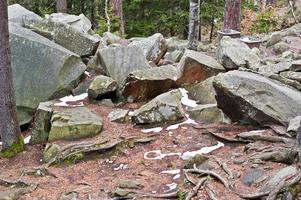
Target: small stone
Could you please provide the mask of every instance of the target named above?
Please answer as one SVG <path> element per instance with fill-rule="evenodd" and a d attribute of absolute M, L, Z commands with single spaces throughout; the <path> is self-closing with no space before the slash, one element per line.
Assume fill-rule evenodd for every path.
<path fill-rule="evenodd" d="M 138 181 L 132 180 L 120 180 L 118 186 L 123 189 L 142 189 L 144 186 L 139 183 Z"/>
<path fill-rule="evenodd" d="M 209 159 L 209 158 L 203 155 L 198 154 L 188 160 L 186 162 L 184 167 L 185 169 L 189 169 L 193 168 L 194 165 L 199 166 Z"/>
<path fill-rule="evenodd" d="M 250 186 L 264 175 L 264 170 L 257 168 L 256 169 L 252 169 L 246 172 L 247 173 L 243 176 L 242 181 L 245 185 L 250 187 Z"/>
<path fill-rule="evenodd" d="M 108 117 L 111 122 L 118 122 L 123 123 L 127 121 L 129 110 L 120 109 L 116 109 L 109 113 Z"/>

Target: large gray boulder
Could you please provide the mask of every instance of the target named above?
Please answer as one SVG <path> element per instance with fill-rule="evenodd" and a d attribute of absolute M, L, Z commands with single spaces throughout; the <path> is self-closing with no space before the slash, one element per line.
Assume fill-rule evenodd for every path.
<path fill-rule="evenodd" d="M 179 89 L 176 89 L 158 96 L 154 99 L 146 104 L 142 106 L 138 109 L 133 112 L 132 117 L 132 121 L 137 124 L 140 125 L 154 125 L 168 123 L 172 122 L 176 122 L 183 118 L 181 101 L 182 95 Z"/>
<path fill-rule="evenodd" d="M 228 70 L 237 69 L 241 67 L 250 69 L 257 70 L 260 64 L 260 59 L 257 54 L 252 51 L 251 50 L 248 46 L 248 45 L 238 39 L 234 39 L 227 36 L 226 36 L 221 39 L 221 40 L 219 45 L 217 49 L 217 58 L 220 63 Z"/>
<path fill-rule="evenodd" d="M 73 27 L 79 31 L 83 33 L 92 33 L 92 24 L 90 20 L 83 14 L 78 15 L 74 15 L 63 13 L 53 13 L 50 15 L 46 15 L 46 16 L 47 19 L 51 19 L 52 21 L 67 24 Z"/>
<path fill-rule="evenodd" d="M 221 65 L 213 58 L 202 53 L 190 50 L 187 49 L 180 62 L 178 66 L 178 76 L 179 78 L 177 82 L 180 84 L 191 84 L 205 80 L 220 73 L 221 72 L 225 72 L 225 70 L 222 65 Z"/>
<path fill-rule="evenodd" d="M 88 108 L 84 107 L 77 107 L 65 109 L 61 111 L 54 111 L 51 120 L 51 128 L 48 139 L 49 141 L 60 140 L 76 140 L 97 135 L 102 129 L 103 125 L 102 118 L 91 112 Z"/>
<path fill-rule="evenodd" d="M 176 84 L 177 76 L 177 70 L 175 66 L 169 65 L 154 68 L 150 68 L 142 70 L 138 70 L 131 73 L 129 75 L 126 79 L 122 91 L 122 96 L 125 97 L 128 102 L 141 101 L 151 99 L 163 93 L 168 91 L 170 88 Z"/>
<path fill-rule="evenodd" d="M 215 79 L 213 84 L 217 94 L 216 98 L 219 108 L 234 121 L 247 121 L 264 125 L 270 123 L 274 123 L 286 125 L 291 119 L 301 114 L 301 93 L 298 91 L 290 88 L 279 82 L 260 75 L 249 72 L 239 71 L 232 71 L 227 73 L 218 75 Z"/>
<path fill-rule="evenodd" d="M 24 19 L 29 20 L 36 20 L 38 21 L 43 19 L 38 15 L 33 12 L 30 11 L 18 4 L 14 4 L 9 6 L 8 7 L 8 20 L 17 24 L 22 25 Z"/>
<path fill-rule="evenodd" d="M 263 73 L 268 75 L 271 74 L 279 74 L 279 73 L 290 69 L 292 65 L 292 63 L 287 61 L 283 61 L 285 62 L 275 63 L 277 64 L 272 64 L 261 66 L 258 70 L 259 73 Z"/>
<path fill-rule="evenodd" d="M 164 55 L 167 49 L 167 43 L 162 34 L 158 33 L 155 34 L 147 38 L 137 41 L 135 41 L 129 44 L 129 46 L 135 46 L 140 47 L 143 51 L 145 56 L 148 61 L 153 61 L 156 65 Z"/>
<path fill-rule="evenodd" d="M 13 24 L 10 24 L 9 30 L 10 32 L 10 37 L 11 55 L 13 78 L 19 120 L 21 125 L 27 123 L 31 120 L 33 114 L 40 102 L 46 101 L 50 98 L 64 95 L 72 90 L 87 67 L 82 62 L 80 57 L 72 52 L 37 34 L 29 30 Z"/>
<path fill-rule="evenodd" d="M 53 41 L 58 44 L 75 53 L 81 56 L 94 55 L 97 49 L 100 42 L 99 38 L 80 31 L 72 26 L 68 24 L 52 20 L 51 18 L 37 21 L 35 20 L 24 20 L 24 26 Z"/>
<path fill-rule="evenodd" d="M 99 55 L 101 63 L 101 65 L 109 76 L 116 80 L 119 85 L 122 85 L 127 76 L 132 72 L 137 70 L 141 70 L 150 68 L 145 57 L 144 56 L 143 52 L 139 47 L 133 46 L 122 46 L 118 47 L 113 47 L 99 50 Z"/>
<path fill-rule="evenodd" d="M 184 53 L 186 48 L 188 47 L 188 40 L 182 40 L 176 37 L 172 37 L 167 39 L 166 38 L 168 48 L 167 51 L 170 52 L 177 50 L 182 51 Z"/>

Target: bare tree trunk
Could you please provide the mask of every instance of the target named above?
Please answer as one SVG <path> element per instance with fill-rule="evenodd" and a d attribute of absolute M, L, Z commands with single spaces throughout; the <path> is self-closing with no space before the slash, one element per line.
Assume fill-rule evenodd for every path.
<path fill-rule="evenodd" d="M 67 11 L 67 0 L 57 0 L 56 3 L 56 9 L 58 13 L 66 13 Z"/>
<path fill-rule="evenodd" d="M 214 29 L 214 21 L 215 19 L 214 14 L 212 14 L 211 19 L 211 24 L 210 37 L 210 42 L 212 42 Z"/>
<path fill-rule="evenodd" d="M 197 48 L 199 40 L 199 35 L 200 13 L 200 0 L 190 0 L 189 22 L 189 26 L 188 43 L 188 49 L 195 50 L 197 50 Z"/>
<path fill-rule="evenodd" d="M 241 0 L 225 0 L 224 20 L 224 24 L 223 31 L 228 31 L 232 29 L 233 30 L 240 31 L 241 29 L 240 25 L 241 21 Z"/>
<path fill-rule="evenodd" d="M 16 107 L 13 86 L 11 65 L 10 61 L 9 38 L 8 26 L 7 7 L 7 0 L 0 0 L 0 35 L 1 35 L 0 40 L 0 131 L 1 139 L 3 144 L 2 147 L 4 150 L 9 148 L 14 144 L 19 144 L 20 134 L 20 129 L 17 117 Z"/>
<path fill-rule="evenodd" d="M 107 31 L 110 32 L 111 32 L 111 22 L 109 14 L 109 0 L 105 0 L 105 14 L 107 21 Z"/>
<path fill-rule="evenodd" d="M 83 14 L 85 14 L 85 1 L 84 0 L 80 0 L 80 12 Z"/>
<path fill-rule="evenodd" d="M 110 1 L 112 8 L 114 16 L 115 16 L 119 19 L 120 23 L 120 34 L 123 35 L 125 34 L 124 18 L 123 15 L 123 0 L 110 0 Z"/>

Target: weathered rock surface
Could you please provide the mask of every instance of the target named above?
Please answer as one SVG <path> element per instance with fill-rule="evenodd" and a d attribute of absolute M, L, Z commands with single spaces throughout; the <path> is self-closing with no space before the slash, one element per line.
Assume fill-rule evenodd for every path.
<path fill-rule="evenodd" d="M 301 125 L 301 116 L 298 116 L 290 120 L 289 125 L 287 129 L 287 132 L 291 133 L 292 135 L 296 135 L 296 134 L 299 129 Z"/>
<path fill-rule="evenodd" d="M 33 124 L 33 128 L 32 130 L 30 143 L 32 144 L 36 144 L 43 143 L 47 142 L 49 133 L 51 128 L 51 123 L 50 123 L 53 112 L 53 108 L 52 107 L 53 103 L 51 102 L 43 102 L 41 103 L 40 103 L 35 114 L 35 116 Z"/>
<path fill-rule="evenodd" d="M 116 80 L 119 85 L 122 85 L 127 76 L 132 72 L 137 70 L 141 70 L 150 68 L 144 56 L 143 52 L 139 47 L 133 46 L 127 46 L 125 47 L 115 47 L 103 49 L 100 50 L 99 53 L 101 64 L 109 76 Z"/>
<path fill-rule="evenodd" d="M 301 60 L 296 60 L 292 62 L 292 66 L 290 70 L 293 71 L 297 71 L 295 72 L 301 71 Z"/>
<path fill-rule="evenodd" d="M 181 101 L 182 95 L 179 89 L 176 89 L 158 96 L 154 99 L 146 104 L 140 107 L 139 109 L 135 110 L 132 116 L 132 121 L 137 124 L 140 125 L 153 125 L 166 123 L 170 122 L 174 122 L 178 121 L 183 118 L 182 111 Z"/>
<path fill-rule="evenodd" d="M 92 25 L 90 20 L 83 14 L 78 15 L 74 15 L 63 13 L 53 13 L 50 15 L 46 16 L 47 19 L 51 19 L 52 21 L 67 24 L 73 27 L 79 31 L 83 33 L 88 33 L 88 34 L 92 32 Z"/>
<path fill-rule="evenodd" d="M 68 24 L 54 21 L 50 17 L 49 19 L 39 20 L 41 21 L 31 20 L 25 20 L 24 23 L 25 27 L 30 29 L 47 38 L 62 46 L 71 51 L 81 56 L 94 55 L 97 49 L 100 42 L 99 38 L 93 36 L 86 33 L 81 32 L 76 28 Z"/>
<path fill-rule="evenodd" d="M 245 185 L 250 187 L 253 183 L 260 179 L 264 174 L 265 173 L 263 169 L 255 168 L 257 169 L 252 169 L 246 172 L 246 173 L 243 177 L 242 181 Z"/>
<path fill-rule="evenodd" d="M 216 103 L 215 94 L 216 96 L 215 90 L 213 86 L 213 82 L 215 77 L 211 77 L 207 79 L 206 80 L 196 84 L 189 88 L 187 88 L 192 99 L 196 100 L 199 104 L 212 104 Z"/>
<path fill-rule="evenodd" d="M 49 135 L 49 141 L 58 140 L 75 140 L 83 138 L 97 135 L 102 129 L 103 125 L 102 119 L 98 116 L 91 112 L 88 108 L 84 107 L 74 107 L 76 108 L 71 108 L 60 111 L 54 111 L 51 120 L 51 129 Z"/>
<path fill-rule="evenodd" d="M 126 122 L 128 117 L 129 111 L 129 110 L 120 109 L 117 109 L 113 110 L 113 111 L 109 113 L 108 117 L 111 122 L 118 122 L 122 123 Z"/>
<path fill-rule="evenodd" d="M 277 54 L 281 54 L 286 51 L 289 50 L 289 47 L 287 43 L 284 42 L 280 42 L 276 44 L 273 46 L 273 51 Z"/>
<path fill-rule="evenodd" d="M 181 59 L 183 55 L 183 52 L 179 50 L 174 50 L 176 51 L 168 52 L 165 54 L 165 59 L 173 62 L 179 62 Z"/>
<path fill-rule="evenodd" d="M 267 47 L 273 46 L 274 45 L 281 41 L 281 40 L 283 36 L 284 35 L 280 32 L 275 32 L 273 33 L 272 33 L 267 42 Z"/>
<path fill-rule="evenodd" d="M 218 108 L 216 104 L 202 104 L 204 105 L 199 105 L 193 108 L 188 109 L 188 113 L 190 118 L 194 120 L 206 123 L 231 123 L 231 120 Z"/>
<path fill-rule="evenodd" d="M 282 62 L 275 64 L 271 64 L 263 66 L 261 66 L 258 70 L 258 72 L 266 74 L 279 74 L 279 73 L 290 69 L 292 65 L 292 63 L 290 62 Z"/>
<path fill-rule="evenodd" d="M 13 77 L 18 115 L 19 120 L 21 125 L 27 123 L 31 120 L 34 111 L 40 102 L 46 101 L 50 98 L 64 95 L 73 89 L 80 77 L 85 72 L 86 67 L 82 62 L 79 56 L 47 39 L 31 31 L 16 25 L 10 24 L 10 36 L 11 54 Z"/>
<path fill-rule="evenodd" d="M 117 43 L 121 41 L 122 39 L 122 38 L 110 32 L 105 32 L 103 35 L 103 37 L 104 41 L 108 44 L 106 45 Z"/>
<path fill-rule="evenodd" d="M 168 47 L 167 51 L 170 52 L 177 50 L 182 51 L 184 53 L 186 48 L 188 47 L 188 40 L 182 40 L 176 37 L 172 37 L 165 40 L 167 41 L 167 45 Z"/>
<path fill-rule="evenodd" d="M 118 86 L 117 82 L 111 78 L 106 76 L 100 75 L 95 77 L 88 89 L 88 96 L 93 99 L 95 99 L 103 97 L 107 95 L 111 94 L 117 90 Z"/>
<path fill-rule="evenodd" d="M 301 114 L 301 93 L 284 85 L 277 81 L 250 72 L 236 71 L 232 71 L 225 74 L 221 74 L 216 77 L 213 84 L 217 94 L 216 97 L 219 108 L 234 121 L 248 121 L 252 123 L 266 124 L 269 123 L 287 124 L 291 119 Z"/>
<path fill-rule="evenodd" d="M 164 55 L 167 49 L 167 43 L 162 34 L 158 33 L 155 34 L 147 38 L 139 40 L 140 41 L 135 41 L 129 44 L 129 46 L 135 46 L 140 47 L 143 51 L 145 56 L 148 61 L 153 61 L 156 65 Z"/>
<path fill-rule="evenodd" d="M 190 50 L 186 50 L 178 66 L 178 76 L 179 78 L 177 82 L 180 84 L 191 84 L 197 82 L 199 82 L 205 80 L 210 77 L 214 76 L 221 72 L 225 72 L 225 70 L 222 65 L 221 65 L 213 58 L 202 53 Z"/>
<path fill-rule="evenodd" d="M 284 72 L 280 73 L 280 75 L 286 78 L 297 81 L 300 83 L 301 83 L 301 72 L 285 71 L 287 72 Z"/>
<path fill-rule="evenodd" d="M 245 68 L 249 68 L 255 70 L 257 70 L 259 66 L 260 62 L 260 58 L 253 52 L 251 50 L 246 44 L 237 39 L 233 39 L 229 37 L 223 37 L 221 40 L 219 45 L 217 49 L 217 58 L 220 63 L 228 70 L 237 69 L 241 67 Z"/>
<path fill-rule="evenodd" d="M 17 24 L 22 25 L 23 23 L 23 19 L 32 20 L 42 20 L 42 18 L 38 15 L 33 12 L 30 11 L 18 4 L 15 4 L 8 6 L 8 20 Z"/>
<path fill-rule="evenodd" d="M 270 191 L 271 190 L 276 188 L 280 183 L 282 181 L 286 178 L 295 174 L 297 174 L 298 171 L 296 167 L 292 166 L 288 166 L 280 170 L 269 179 L 261 189 L 260 192 Z"/>
<path fill-rule="evenodd" d="M 129 74 L 125 81 L 122 91 L 122 96 L 125 97 L 128 102 L 141 101 L 154 98 L 158 95 L 168 91 L 172 87 L 176 84 L 177 76 L 177 70 L 175 66 L 169 65 L 164 66 L 135 71 Z"/>

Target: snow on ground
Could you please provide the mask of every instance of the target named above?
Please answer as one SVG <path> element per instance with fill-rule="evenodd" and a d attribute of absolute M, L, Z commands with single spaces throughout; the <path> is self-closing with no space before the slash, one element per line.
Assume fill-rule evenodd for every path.
<path fill-rule="evenodd" d="M 143 129 L 142 132 L 144 133 L 148 133 L 152 132 L 157 133 L 161 132 L 163 129 L 162 127 L 155 127 L 157 128 Z"/>
<path fill-rule="evenodd" d="M 31 136 L 29 136 L 24 139 L 24 144 L 29 144 L 30 140 L 31 140 Z"/>
<path fill-rule="evenodd" d="M 195 107 L 197 106 L 197 102 L 193 100 L 189 99 L 188 95 L 188 91 L 187 90 L 183 88 L 179 88 L 180 91 L 182 95 L 182 97 L 181 101 L 183 105 L 190 107 Z"/>

